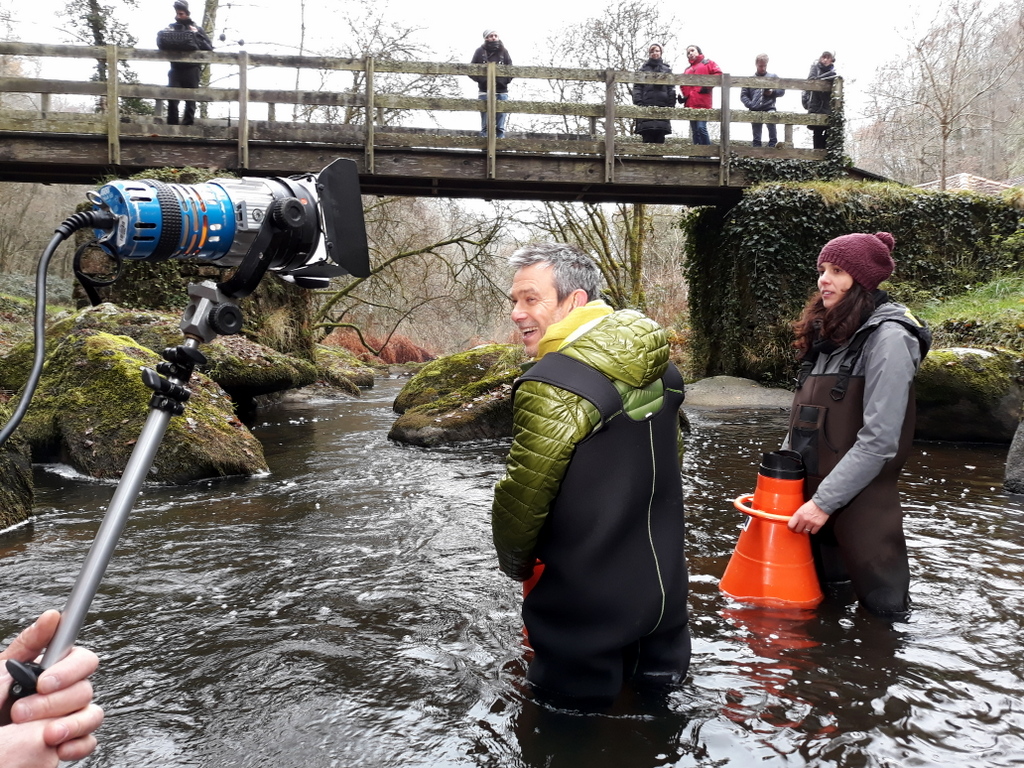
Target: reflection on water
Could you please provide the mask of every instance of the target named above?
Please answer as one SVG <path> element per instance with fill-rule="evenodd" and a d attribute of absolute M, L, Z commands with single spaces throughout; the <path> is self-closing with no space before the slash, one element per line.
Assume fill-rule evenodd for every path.
<path fill-rule="evenodd" d="M 399 446 L 385 440 L 400 382 L 382 382 L 358 401 L 282 406 L 262 413 L 257 429 L 272 470 L 268 476 L 147 489 L 134 510 L 80 639 L 104 659 L 95 684 L 108 714 L 97 754 L 80 765 L 99 767 L 274 766 L 312 768 L 367 766 L 525 766 L 899 765 L 1014 766 L 1024 754 L 1020 626 L 1024 608 L 1024 499 L 1000 491 L 1005 448 L 919 444 L 904 476 L 914 609 L 910 623 L 890 625 L 837 600 L 794 614 L 746 607 L 725 600 L 716 589 L 743 521 L 730 499 L 753 490 L 760 452 L 777 448 L 784 428 L 782 413 L 694 413 L 686 460 L 694 651 L 687 685 L 660 702 L 629 697 L 611 714 L 596 716 L 541 709 L 524 697 L 518 587 L 497 572 L 489 538 L 490 492 L 501 471 L 505 446 L 496 443 L 434 452 Z M 47 607 L 62 606 L 114 487 L 40 469 L 36 521 L 0 537 L 0 575 L 8 602 L 0 626 L 6 636 Z"/>

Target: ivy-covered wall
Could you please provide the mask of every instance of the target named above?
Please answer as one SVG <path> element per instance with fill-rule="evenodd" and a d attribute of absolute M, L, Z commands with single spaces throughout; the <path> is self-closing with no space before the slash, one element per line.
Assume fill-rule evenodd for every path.
<path fill-rule="evenodd" d="M 966 193 L 932 192 L 883 183 L 843 181 L 766 183 L 749 189 L 741 202 L 728 211 L 712 208 L 693 209 L 684 215 L 682 226 L 687 233 L 685 272 L 689 284 L 693 371 L 706 376 L 725 374 L 746 377 L 775 385 L 788 382 L 795 374 L 790 326 L 815 288 L 817 256 L 825 242 L 847 233 L 887 231 L 894 235 L 896 272 L 883 286 L 899 300 L 911 303 L 961 294 L 971 285 L 1024 269 L 1020 248 L 1012 247 L 1021 221 L 1021 210 L 998 198 Z"/>

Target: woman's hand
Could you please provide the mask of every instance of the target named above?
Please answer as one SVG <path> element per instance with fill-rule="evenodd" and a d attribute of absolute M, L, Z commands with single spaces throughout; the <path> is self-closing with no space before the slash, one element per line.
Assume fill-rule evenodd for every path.
<path fill-rule="evenodd" d="M 828 520 L 828 514 L 821 510 L 815 502 L 807 501 L 793 513 L 788 523 L 788 528 L 792 531 L 799 533 L 817 533 Z"/>

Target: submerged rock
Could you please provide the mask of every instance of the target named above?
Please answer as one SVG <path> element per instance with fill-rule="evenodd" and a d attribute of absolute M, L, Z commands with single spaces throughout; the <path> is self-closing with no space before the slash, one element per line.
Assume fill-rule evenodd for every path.
<path fill-rule="evenodd" d="M 520 345 L 500 345 L 494 344 L 442 358 L 427 364 L 403 388 L 394 402 L 394 410 L 401 414 L 392 426 L 388 436 L 391 440 L 420 446 L 431 447 L 475 440 L 511 437 L 512 427 L 511 389 L 513 381 L 521 372 L 523 349 Z"/>
<path fill-rule="evenodd" d="M 1008 443 L 1012 440 L 1020 422 L 1024 395 L 1024 355 L 1003 349 L 948 348 L 931 351 L 923 363 L 916 379 L 917 425 L 915 434 L 916 438 L 960 442 L 985 442 Z"/>
<path fill-rule="evenodd" d="M 120 477 L 148 416 L 151 391 L 141 382 L 140 367 L 154 367 L 161 359 L 153 352 L 125 336 L 116 336 L 90 329 L 75 329 L 51 351 L 37 391 L 18 432 L 29 444 L 35 461 L 63 461 L 81 473 L 98 478 Z M 151 481 L 183 483 L 202 478 L 230 475 L 249 475 L 268 471 L 261 445 L 234 414 L 233 404 L 224 391 L 205 375 L 195 373 L 188 384 L 192 394 L 183 416 L 172 417 L 148 477 Z"/>

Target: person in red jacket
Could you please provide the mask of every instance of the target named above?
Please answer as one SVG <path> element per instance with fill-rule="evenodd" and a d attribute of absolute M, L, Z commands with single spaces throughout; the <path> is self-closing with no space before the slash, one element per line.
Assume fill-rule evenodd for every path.
<path fill-rule="evenodd" d="M 719 75 L 723 72 L 718 65 L 704 56 L 699 45 L 689 45 L 686 50 L 687 57 L 690 65 L 685 71 L 685 75 Z M 712 109 L 712 86 L 697 86 L 681 85 L 680 89 L 682 93 L 680 101 L 686 108 L 697 109 Z M 693 144 L 710 145 L 710 140 L 707 128 L 707 122 L 703 120 L 691 120 L 690 125 Z"/>

